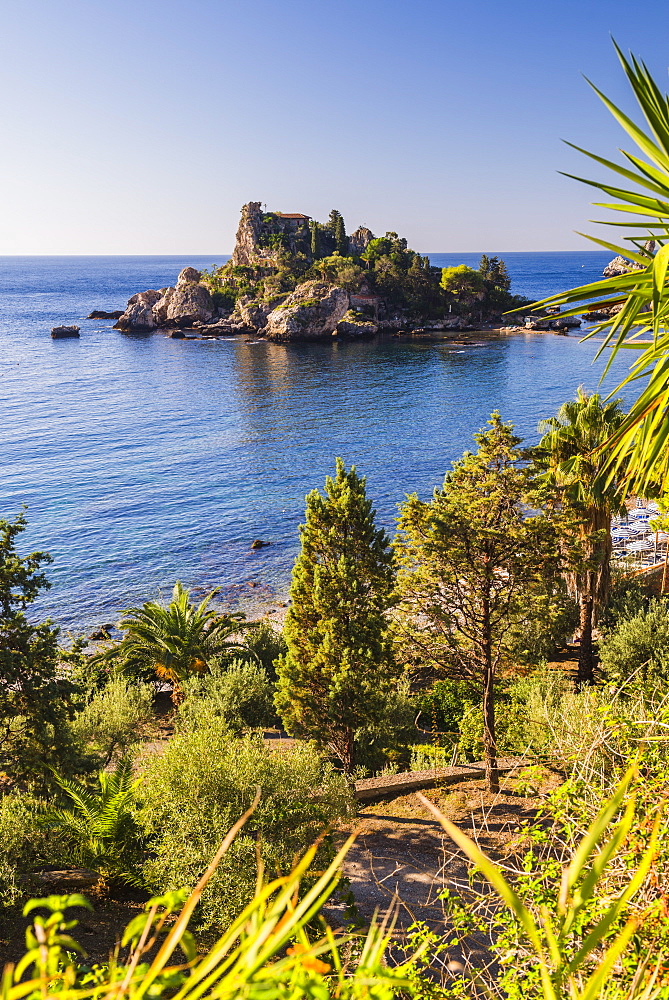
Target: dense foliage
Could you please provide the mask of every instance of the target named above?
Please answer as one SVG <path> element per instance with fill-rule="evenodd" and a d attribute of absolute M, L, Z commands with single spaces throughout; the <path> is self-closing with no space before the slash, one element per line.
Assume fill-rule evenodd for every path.
<path fill-rule="evenodd" d="M 45 766 L 64 760 L 73 750 L 67 721 L 72 717 L 71 688 L 59 671 L 58 630 L 49 621 L 35 625 L 28 619 L 27 610 L 39 593 L 50 586 L 43 569 L 52 560 L 47 553 L 36 551 L 22 558 L 16 551 L 15 539 L 27 528 L 25 516 L 22 512 L 14 521 L 0 520 L 0 771 L 15 780 L 44 773 Z"/>
<path fill-rule="evenodd" d="M 496 678 L 526 644 L 528 631 L 538 619 L 548 626 L 552 619 L 559 618 L 565 602 L 560 585 L 560 574 L 566 565 L 560 543 L 561 515 L 550 505 L 539 515 L 527 514 L 540 503 L 540 493 L 532 467 L 520 466 L 519 440 L 497 414 L 492 414 L 489 430 L 476 435 L 478 451 L 457 461 L 429 503 L 413 495 L 402 505 L 397 550 L 401 566 L 399 581 L 402 600 L 396 619 L 398 631 L 413 657 L 423 665 L 466 682 L 483 706 L 485 758 L 490 789 L 498 790 L 494 701 Z"/>
<path fill-rule="evenodd" d="M 274 877 L 289 872 L 294 855 L 319 835 L 330 822 L 346 814 L 351 806 L 346 782 L 308 746 L 299 746 L 291 750 L 272 752 L 256 737 L 237 739 L 216 719 L 208 727 L 202 726 L 172 739 L 163 754 L 147 762 L 138 792 L 139 802 L 137 818 L 151 849 L 143 871 L 147 884 L 159 892 L 193 886 L 232 824 L 251 803 L 259 787 L 260 801 L 252 820 L 224 858 L 202 899 L 198 922 L 203 929 L 217 930 L 236 916 L 251 899 L 256 883 L 256 859 L 260 857 L 268 875 Z M 328 844 L 321 849 L 327 856 Z"/>
<path fill-rule="evenodd" d="M 349 773 L 356 762 L 356 731 L 362 726 L 382 720 L 390 687 L 399 673 L 393 654 L 386 613 L 392 602 L 394 578 L 389 536 L 375 525 L 371 501 L 366 497 L 365 481 L 338 458 L 335 477 L 326 480 L 324 497 L 316 490 L 307 496 L 306 521 L 300 530 L 301 550 L 294 568 L 291 589 L 291 603 L 284 629 L 288 652 L 279 660 L 276 706 L 286 728 L 293 735 L 314 739 L 338 758 Z"/>

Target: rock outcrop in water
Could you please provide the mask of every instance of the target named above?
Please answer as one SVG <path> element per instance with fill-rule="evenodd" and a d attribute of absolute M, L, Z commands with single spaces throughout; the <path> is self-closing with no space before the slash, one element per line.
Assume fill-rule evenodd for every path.
<path fill-rule="evenodd" d="M 152 330 L 158 325 L 154 315 L 153 308 L 162 298 L 162 291 L 148 290 L 144 292 L 137 293 L 129 299 L 126 309 L 116 322 L 115 328 L 126 331 L 137 330 Z"/>
<path fill-rule="evenodd" d="M 609 262 L 602 272 L 604 277 L 608 278 L 615 277 L 637 270 L 643 270 L 642 265 L 634 261 L 630 261 L 624 257 L 619 255 Z M 656 244 L 655 240 L 647 240 L 641 252 L 641 253 L 649 258 L 649 263 L 654 253 Z"/>
<path fill-rule="evenodd" d="M 349 339 L 375 335 L 379 331 L 378 323 L 373 320 L 362 316 L 353 310 L 349 309 L 344 315 L 342 319 L 337 325 L 336 329 L 337 335 Z"/>
<path fill-rule="evenodd" d="M 164 288 L 159 291 L 151 290 L 133 295 L 129 301 L 125 311 L 118 319 L 115 328 L 126 331 L 192 327 L 196 323 L 207 323 L 213 318 L 215 308 L 209 289 L 200 281 L 201 273 L 190 266 L 181 271 L 175 287 Z"/>
<path fill-rule="evenodd" d="M 264 334 L 269 340 L 282 341 L 313 339 L 332 336 L 349 307 L 349 295 L 344 289 L 324 281 L 309 281 L 300 285 L 277 307 L 268 316 Z"/>

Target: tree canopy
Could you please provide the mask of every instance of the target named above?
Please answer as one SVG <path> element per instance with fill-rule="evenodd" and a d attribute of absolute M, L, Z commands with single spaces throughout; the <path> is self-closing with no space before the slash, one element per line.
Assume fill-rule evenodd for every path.
<path fill-rule="evenodd" d="M 398 673 L 392 651 L 386 613 L 391 604 L 394 578 L 390 539 L 383 530 L 376 527 L 371 501 L 367 498 L 364 478 L 359 477 L 354 467 L 347 471 L 342 460 L 337 458 L 335 478 L 327 477 L 324 496 L 316 489 L 307 496 L 306 521 L 300 529 L 301 549 L 292 572 L 291 601 L 284 632 L 288 652 L 279 660 L 276 707 L 289 734 L 314 740 L 339 758 L 348 773 L 356 760 L 356 730 L 382 716 L 390 686 Z"/>

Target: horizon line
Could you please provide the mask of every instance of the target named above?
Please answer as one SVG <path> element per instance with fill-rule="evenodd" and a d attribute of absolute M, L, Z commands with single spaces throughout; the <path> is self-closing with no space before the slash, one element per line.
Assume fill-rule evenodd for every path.
<path fill-rule="evenodd" d="M 0 253 L 0 259 L 9 258 L 34 257 L 117 257 L 121 258 L 130 257 L 187 257 L 220 256 L 231 257 L 232 253 L 220 251 L 186 251 L 178 253 L 84 253 L 60 252 Z M 487 250 L 456 250 L 414 251 L 423 256 L 435 256 L 441 254 L 480 254 L 554 253 L 611 253 L 603 249 L 594 250 L 584 249 L 561 249 Z"/>

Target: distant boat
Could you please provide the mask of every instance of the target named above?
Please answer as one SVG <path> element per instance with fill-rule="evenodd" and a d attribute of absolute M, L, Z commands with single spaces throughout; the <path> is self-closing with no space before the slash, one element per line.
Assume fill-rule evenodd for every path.
<path fill-rule="evenodd" d="M 80 328 L 77 326 L 61 326 L 52 328 L 51 332 L 51 336 L 53 339 L 80 338 Z"/>

